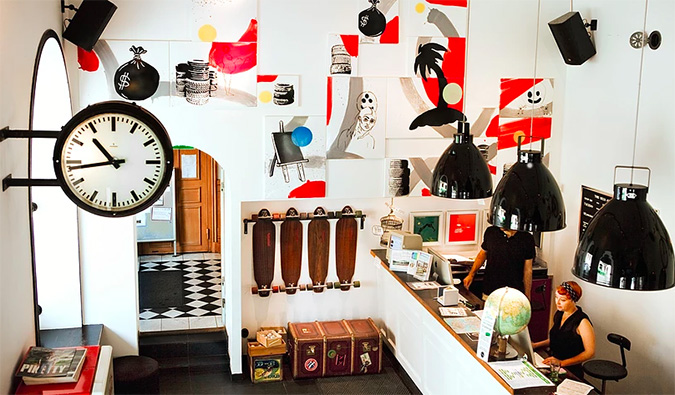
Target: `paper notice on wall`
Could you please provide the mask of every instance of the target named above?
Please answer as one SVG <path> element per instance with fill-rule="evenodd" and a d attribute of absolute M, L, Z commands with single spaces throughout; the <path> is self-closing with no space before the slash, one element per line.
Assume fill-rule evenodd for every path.
<path fill-rule="evenodd" d="M 183 179 L 190 178 L 197 178 L 197 160 L 196 155 L 192 154 L 181 154 L 181 176 Z"/>
<path fill-rule="evenodd" d="M 154 221 L 170 221 L 171 219 L 172 212 L 172 208 L 168 207 L 152 207 L 151 219 Z"/>

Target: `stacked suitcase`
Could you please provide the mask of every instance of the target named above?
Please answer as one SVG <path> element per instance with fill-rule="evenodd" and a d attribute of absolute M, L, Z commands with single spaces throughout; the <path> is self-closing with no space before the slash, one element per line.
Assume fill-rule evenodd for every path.
<path fill-rule="evenodd" d="M 288 340 L 292 374 L 294 378 L 310 378 L 356 374 L 366 374 L 377 373 L 381 372 L 382 348 L 380 333 L 371 318 L 365 319 L 319 322 L 297 323 L 289 323 Z"/>

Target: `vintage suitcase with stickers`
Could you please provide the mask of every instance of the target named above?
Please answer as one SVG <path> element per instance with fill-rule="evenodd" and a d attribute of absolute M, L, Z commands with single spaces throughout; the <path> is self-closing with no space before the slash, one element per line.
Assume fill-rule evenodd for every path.
<path fill-rule="evenodd" d="M 325 360 L 324 376 L 336 376 L 349 375 L 353 373 L 352 340 L 352 336 L 343 319 L 340 321 L 326 321 L 318 323 L 325 339 Z"/>
<path fill-rule="evenodd" d="M 380 333 L 377 327 L 371 318 L 363 319 L 343 320 L 350 333 L 352 338 L 353 372 L 354 375 L 362 374 L 379 373 L 382 368 L 382 343 Z"/>
<path fill-rule="evenodd" d="M 305 323 L 288 323 L 288 335 L 289 339 L 288 344 L 293 378 L 315 378 L 324 376 L 325 367 L 324 336 L 317 322 L 309 322 Z"/>

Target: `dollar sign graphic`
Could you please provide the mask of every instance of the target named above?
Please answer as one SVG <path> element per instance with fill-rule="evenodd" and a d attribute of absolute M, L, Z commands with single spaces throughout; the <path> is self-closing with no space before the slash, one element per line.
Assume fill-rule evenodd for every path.
<path fill-rule="evenodd" d="M 119 90 L 123 90 L 130 85 L 129 82 L 130 81 L 129 74 L 128 72 L 123 73 L 125 74 L 120 75 L 120 81 L 118 84 L 118 86 Z"/>

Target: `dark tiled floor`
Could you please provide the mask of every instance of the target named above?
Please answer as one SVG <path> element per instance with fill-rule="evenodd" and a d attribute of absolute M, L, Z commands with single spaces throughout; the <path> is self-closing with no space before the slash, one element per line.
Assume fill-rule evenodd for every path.
<path fill-rule="evenodd" d="M 284 361 L 284 381 L 268 383 L 252 384 L 247 371 L 248 367 L 245 363 L 243 377 L 231 378 L 228 372 L 195 372 L 191 373 L 171 371 L 162 372 L 160 384 L 161 394 L 421 394 L 390 352 L 385 348 L 382 373 L 375 375 L 334 377 L 328 378 L 293 380 L 288 362 Z"/>

